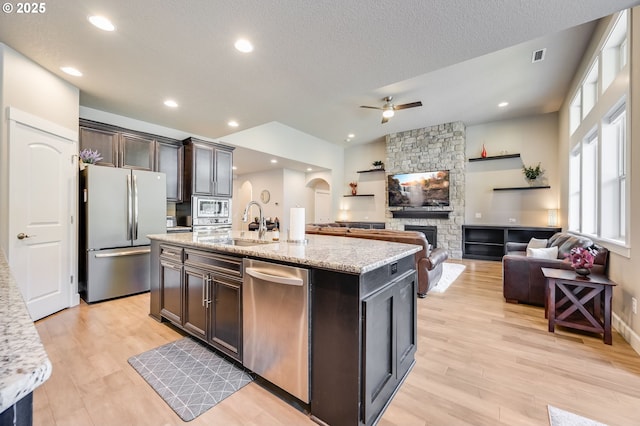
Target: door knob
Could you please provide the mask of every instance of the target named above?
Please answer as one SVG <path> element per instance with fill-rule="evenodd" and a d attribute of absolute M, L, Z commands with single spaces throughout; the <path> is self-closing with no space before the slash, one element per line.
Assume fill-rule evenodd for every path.
<path fill-rule="evenodd" d="M 28 238 L 35 237 L 35 235 L 28 235 L 24 233 L 19 233 L 17 236 L 17 238 L 20 240 L 24 240 L 22 239 Z"/>

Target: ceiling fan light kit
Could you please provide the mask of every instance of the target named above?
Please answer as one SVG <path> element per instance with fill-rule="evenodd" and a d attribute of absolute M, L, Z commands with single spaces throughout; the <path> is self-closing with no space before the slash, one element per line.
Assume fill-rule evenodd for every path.
<path fill-rule="evenodd" d="M 405 109 L 423 106 L 421 101 L 406 103 L 408 104 L 394 105 L 392 102 L 393 96 L 388 96 L 383 99 L 384 103 L 382 107 L 365 106 L 361 106 L 361 108 L 376 109 L 383 111 L 382 116 L 382 124 L 386 123 L 389 119 L 395 115 L 395 111 Z"/>

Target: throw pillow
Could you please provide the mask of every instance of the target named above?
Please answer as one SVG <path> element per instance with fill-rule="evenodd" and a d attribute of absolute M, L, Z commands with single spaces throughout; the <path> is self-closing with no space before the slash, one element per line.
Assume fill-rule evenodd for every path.
<path fill-rule="evenodd" d="M 547 246 L 548 240 L 546 239 L 541 239 L 531 238 L 527 246 L 527 248 L 546 248 Z"/>
<path fill-rule="evenodd" d="M 558 247 L 556 246 L 546 248 L 527 248 L 527 256 L 529 257 L 547 259 L 557 259 L 558 253 Z"/>

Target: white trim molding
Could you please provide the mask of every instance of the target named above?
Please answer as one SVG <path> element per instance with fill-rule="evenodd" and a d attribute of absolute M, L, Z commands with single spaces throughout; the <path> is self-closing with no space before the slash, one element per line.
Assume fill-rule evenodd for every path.
<path fill-rule="evenodd" d="M 639 355 L 640 353 L 640 336 L 636 333 L 617 315 L 614 312 L 612 315 L 612 325 L 619 333 L 630 345 Z"/>

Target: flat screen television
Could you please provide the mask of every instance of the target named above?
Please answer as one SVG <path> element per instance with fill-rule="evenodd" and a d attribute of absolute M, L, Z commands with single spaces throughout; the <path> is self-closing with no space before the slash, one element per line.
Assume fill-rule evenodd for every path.
<path fill-rule="evenodd" d="M 388 203 L 389 207 L 412 207 L 449 206 L 449 170 L 440 170 L 420 173 L 411 173 L 388 175 Z"/>

